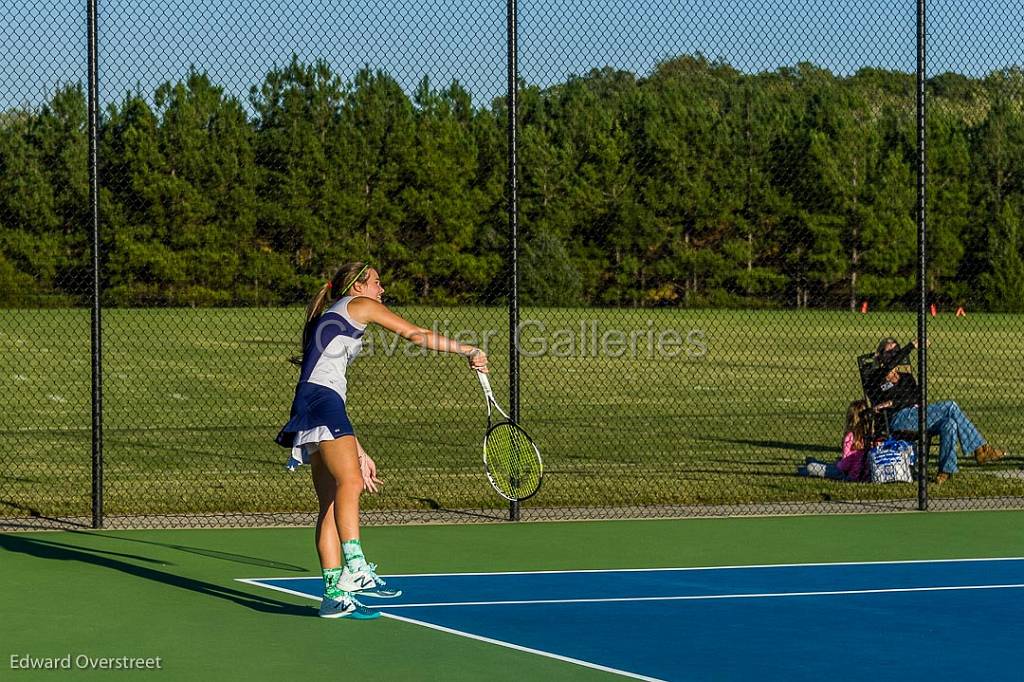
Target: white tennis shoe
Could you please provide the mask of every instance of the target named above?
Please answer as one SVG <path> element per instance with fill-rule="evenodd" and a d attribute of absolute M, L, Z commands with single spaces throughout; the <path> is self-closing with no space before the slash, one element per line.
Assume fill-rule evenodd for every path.
<path fill-rule="evenodd" d="M 338 586 L 342 590 L 356 594 L 381 598 L 394 598 L 402 595 L 402 591 L 387 588 L 385 580 L 377 575 L 375 564 L 368 564 L 363 568 L 357 571 L 351 571 L 346 565 L 339 579 Z"/>
<path fill-rule="evenodd" d="M 321 618 L 350 618 L 364 620 L 377 618 L 381 615 L 379 611 L 368 608 L 347 594 L 343 594 L 340 598 L 334 599 L 326 597 L 322 598 L 318 614 Z"/>

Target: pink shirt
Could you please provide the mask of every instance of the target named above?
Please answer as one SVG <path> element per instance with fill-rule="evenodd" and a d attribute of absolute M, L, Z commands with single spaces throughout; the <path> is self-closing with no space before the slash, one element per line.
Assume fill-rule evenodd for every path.
<path fill-rule="evenodd" d="M 837 466 L 846 476 L 848 480 L 857 481 L 864 480 L 865 449 L 854 449 L 853 443 L 855 435 L 851 432 L 846 432 L 842 446 L 842 457 L 837 461 Z"/>

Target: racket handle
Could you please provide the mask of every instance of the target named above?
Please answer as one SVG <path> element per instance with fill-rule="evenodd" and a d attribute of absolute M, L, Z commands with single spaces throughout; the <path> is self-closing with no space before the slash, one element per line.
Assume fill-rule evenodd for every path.
<path fill-rule="evenodd" d="M 497 401 L 492 390 L 487 374 L 477 371 L 478 378 L 485 395 L 488 405 L 488 420 L 490 420 L 490 410 L 492 405 L 507 421 L 512 419 L 502 408 Z"/>
<path fill-rule="evenodd" d="M 494 395 L 487 374 L 483 372 L 477 371 L 477 376 L 485 395 L 490 401 L 494 401 Z"/>

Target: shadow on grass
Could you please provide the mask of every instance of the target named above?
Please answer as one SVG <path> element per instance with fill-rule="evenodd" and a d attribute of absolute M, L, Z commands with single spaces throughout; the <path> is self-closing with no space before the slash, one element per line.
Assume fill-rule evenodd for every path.
<path fill-rule="evenodd" d="M 737 444 L 740 445 L 749 445 L 762 448 L 789 450 L 797 452 L 813 452 L 838 453 L 840 447 L 815 444 L 788 442 L 790 441 L 747 439 L 736 439 L 705 436 L 696 438 L 700 440 Z"/>
<path fill-rule="evenodd" d="M 734 470 L 709 468 L 697 468 L 687 469 L 685 473 L 676 475 L 676 480 L 707 481 L 709 476 L 724 475 L 736 480 L 741 480 L 745 478 L 756 478 L 789 479 L 796 475 L 794 466 L 794 472 L 782 471 L 775 469 L 755 469 L 749 468 L 739 472 Z"/>
<path fill-rule="evenodd" d="M 44 514 L 39 510 L 33 507 L 24 505 L 14 501 L 4 499 L 0 499 L 0 506 L 10 507 L 22 512 L 26 512 L 30 518 L 42 521 L 48 521 L 52 523 L 54 527 L 58 527 L 62 528 L 67 526 L 85 528 L 90 528 L 88 524 L 83 523 L 68 519 L 53 517 Z M 15 519 L 0 519 L 0 526 L 11 528 L 21 528 L 41 530 L 45 528 L 36 523 L 22 523 Z"/>
<path fill-rule="evenodd" d="M 76 561 L 120 572 L 134 577 L 161 583 L 174 587 L 221 599 L 264 613 L 277 615 L 309 617 L 315 613 L 315 609 L 279 601 L 262 595 L 252 594 L 226 586 L 177 575 L 150 567 L 137 565 L 115 558 L 115 556 L 135 558 L 150 562 L 159 563 L 152 559 L 85 548 L 41 538 L 12 534 L 0 534 L 0 549 L 42 559 L 62 561 Z"/>
<path fill-rule="evenodd" d="M 373 437 L 374 444 L 385 444 L 393 442 L 404 443 L 411 443 L 419 445 L 423 445 L 426 439 L 421 435 L 417 436 L 406 436 L 391 434 L 378 434 Z M 446 440 L 435 433 L 430 436 L 429 441 L 432 447 L 441 447 L 464 448 L 470 443 L 476 446 L 476 441 L 466 441 Z"/>
<path fill-rule="evenodd" d="M 489 514 L 485 513 L 459 509 L 453 509 L 445 507 L 436 500 L 429 498 L 410 496 L 409 499 L 422 503 L 428 508 L 433 511 L 438 511 L 451 514 L 492 520 L 507 520 L 505 516 L 500 516 L 496 514 Z"/>
<path fill-rule="evenodd" d="M 105 436 L 105 442 L 109 445 L 115 445 L 121 447 L 144 450 L 147 455 L 156 455 L 164 457 L 169 461 L 181 462 L 183 455 L 190 455 L 198 457 L 201 461 L 206 462 L 213 459 L 237 461 L 249 464 L 260 464 L 284 468 L 285 459 L 274 460 L 229 454 L 224 452 L 222 448 L 200 449 L 194 448 L 183 448 L 174 442 L 170 445 L 166 442 L 132 438 L 122 438 Z M 192 429 L 196 431 L 202 431 L 205 429 Z"/>

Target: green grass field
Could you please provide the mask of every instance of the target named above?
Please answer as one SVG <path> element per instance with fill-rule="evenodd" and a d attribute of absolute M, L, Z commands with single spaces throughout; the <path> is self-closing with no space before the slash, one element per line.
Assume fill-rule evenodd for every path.
<path fill-rule="evenodd" d="M 794 469 L 807 455 L 829 460 L 837 455 L 846 404 L 860 395 L 854 358 L 888 333 L 907 339 L 917 329 L 914 315 L 827 312 L 544 309 L 523 311 L 525 349 L 538 350 L 540 337 L 565 355 L 522 358 L 522 418 L 546 457 L 545 487 L 530 505 L 546 508 L 616 507 L 625 515 L 642 513 L 642 505 L 768 505 L 783 503 L 914 498 L 916 486 L 848 484 L 798 478 Z M 106 513 L 114 515 L 220 512 L 309 511 L 313 504 L 306 471 L 289 475 L 282 466 L 286 453 L 271 441 L 287 415 L 297 370 L 285 360 L 297 350 L 300 309 L 109 310 L 104 313 L 104 401 Z M 398 351 L 388 358 L 383 336 L 375 336 L 375 353 L 358 361 L 350 373 L 349 410 L 361 438 L 379 463 L 387 485 L 384 493 L 364 500 L 368 510 L 502 509 L 480 471 L 479 443 L 485 415 L 478 385 L 462 359 Z M 87 516 L 90 494 L 89 311 L 8 310 L 0 324 L 0 381 L 2 385 L 0 516 Z M 956 399 L 991 442 L 1016 454 L 986 468 L 963 462 L 961 475 L 931 493 L 936 498 L 1024 498 L 1021 454 L 1024 450 L 1024 317 L 974 314 L 959 319 L 947 314 L 930 320 L 930 399 Z M 506 312 L 497 308 L 413 308 L 399 311 L 427 328 L 436 322 L 442 332 L 489 331 L 495 390 L 503 397 L 507 383 Z M 647 353 L 645 334 L 670 329 L 684 337 L 696 329 L 707 352 L 701 357 Z M 594 357 L 590 326 L 579 326 L 590 320 L 600 335 L 612 329 L 640 335 L 636 354 Z"/>

